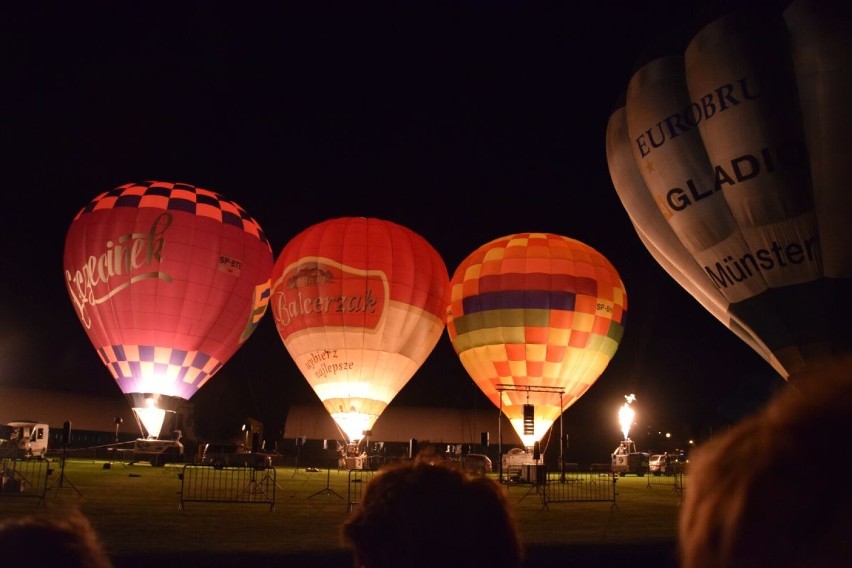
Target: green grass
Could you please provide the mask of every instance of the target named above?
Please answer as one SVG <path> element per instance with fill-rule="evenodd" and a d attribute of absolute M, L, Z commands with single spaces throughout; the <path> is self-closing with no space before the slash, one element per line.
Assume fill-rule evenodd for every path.
<path fill-rule="evenodd" d="M 187 503 L 184 510 L 179 510 L 182 466 L 151 467 L 143 464 L 127 465 L 116 463 L 106 470 L 102 461 L 67 460 L 61 489 L 59 485 L 60 463 L 54 460 L 44 504 L 33 498 L 0 497 L 0 519 L 71 507 L 80 509 L 89 517 L 110 554 L 116 559 L 239 556 L 280 557 L 332 555 L 339 564 L 345 553 L 339 545 L 338 529 L 347 512 L 347 471 L 330 470 L 328 487 L 343 498 L 326 492 L 327 472 L 276 468 L 275 511 L 262 504 Z M 680 495 L 674 491 L 669 478 L 627 476 L 617 480 L 616 507 L 609 502 L 573 503 L 553 503 L 545 511 L 536 493 L 524 485 L 509 486 L 509 496 L 517 514 L 523 541 L 534 557 L 536 550 L 642 546 L 656 543 L 668 551 L 675 539 Z"/>

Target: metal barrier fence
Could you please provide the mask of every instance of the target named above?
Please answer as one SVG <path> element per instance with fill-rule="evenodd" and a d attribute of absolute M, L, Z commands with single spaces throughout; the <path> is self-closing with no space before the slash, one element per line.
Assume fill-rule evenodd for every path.
<path fill-rule="evenodd" d="M 542 502 L 542 509 L 549 510 L 549 503 L 576 502 L 610 502 L 612 507 L 616 507 L 616 487 L 617 477 L 611 472 L 604 473 L 600 472 L 548 472 L 543 483 L 537 484 L 537 490 Z"/>
<path fill-rule="evenodd" d="M 277 484 L 276 479 L 276 472 L 274 468 L 229 467 L 219 468 L 212 466 L 186 464 L 179 475 L 181 482 L 179 510 L 184 510 L 186 502 L 204 502 L 266 504 L 274 511 Z"/>
<path fill-rule="evenodd" d="M 28 459 L 2 458 L 2 465 L 0 469 L 0 497 L 22 497 L 37 498 L 40 505 L 44 501 L 47 489 L 47 478 L 52 472 L 49 461 L 40 459 Z"/>
<path fill-rule="evenodd" d="M 656 486 L 663 487 L 670 487 L 673 491 L 677 492 L 682 499 L 686 481 L 687 463 L 676 463 L 671 466 L 667 472 L 659 474 L 656 473 L 647 475 L 647 483 L 646 487 L 650 489 Z"/>
<path fill-rule="evenodd" d="M 358 470 L 349 470 L 348 479 L 347 512 L 351 512 L 355 506 L 359 504 L 363 490 L 366 485 L 372 477 L 375 472 L 374 470 Z"/>

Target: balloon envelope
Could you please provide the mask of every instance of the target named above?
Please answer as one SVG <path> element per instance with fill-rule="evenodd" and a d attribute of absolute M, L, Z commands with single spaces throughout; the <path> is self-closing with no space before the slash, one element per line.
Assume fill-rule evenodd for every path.
<path fill-rule="evenodd" d="M 467 372 L 482 391 L 508 418 L 526 446 L 530 447 L 545 434 L 562 412 L 576 402 L 600 376 L 615 353 L 623 334 L 627 305 L 625 288 L 616 270 L 607 259 L 592 247 L 571 238 L 547 233 L 520 233 L 496 239 L 478 248 L 459 265 L 451 280 L 451 298 L 447 318 L 447 330 L 454 348 Z M 532 433 L 525 433 L 524 407 L 533 407 L 532 426 Z"/>
<path fill-rule="evenodd" d="M 846 321 L 852 295 L 852 196 L 845 188 L 852 173 L 849 99 L 852 95 L 852 25 L 848 10 L 833 2 L 796 0 L 782 12 L 761 8 L 732 12 L 707 24 L 692 38 L 685 50 L 644 63 L 630 79 L 624 104 L 612 114 L 607 132 L 607 156 L 612 180 L 640 238 L 660 264 L 703 305 L 787 379 L 848 355 L 852 349 L 852 330 Z"/>
<path fill-rule="evenodd" d="M 260 226 L 239 205 L 214 192 L 186 184 L 154 181 L 124 185 L 97 196 L 76 215 L 67 232 L 63 264 L 68 292 L 88 336 L 120 388 L 137 407 L 143 407 L 138 398 L 156 402 L 158 407 L 191 398 L 228 360 L 253 332 L 268 306 L 270 272 L 273 260 L 271 248 Z"/>
<path fill-rule="evenodd" d="M 374 218 L 344 217 L 319 223 L 308 228 L 294 238 L 283 248 L 272 271 L 271 310 L 284 345 L 306 379 L 350 442 L 360 440 L 432 351 L 444 329 L 448 276 L 444 261 L 427 241 L 409 229 L 389 221 Z"/>

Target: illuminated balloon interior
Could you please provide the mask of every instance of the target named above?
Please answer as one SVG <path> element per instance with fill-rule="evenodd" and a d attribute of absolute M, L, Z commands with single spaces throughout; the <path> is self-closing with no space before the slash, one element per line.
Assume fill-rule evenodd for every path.
<path fill-rule="evenodd" d="M 129 393 L 125 395 L 133 412 L 143 437 L 150 439 L 159 438 L 166 420 L 170 413 L 174 415 L 186 399 L 150 392 L 146 393 Z"/>
<path fill-rule="evenodd" d="M 354 411 L 348 412 L 337 412 L 330 414 L 345 435 L 347 440 L 352 443 L 358 443 L 364 436 L 364 432 L 370 430 L 378 417 L 360 412 Z"/>
<path fill-rule="evenodd" d="M 143 428 L 143 434 L 148 438 L 157 438 L 162 428 L 166 414 L 165 410 L 157 407 L 154 398 L 148 398 L 146 406 L 132 408 L 133 412 Z"/>
<path fill-rule="evenodd" d="M 555 419 L 543 419 L 538 417 L 533 420 L 533 433 L 529 434 L 521 434 L 525 431 L 523 418 L 510 418 L 510 422 L 517 433 L 526 449 L 530 451 L 533 449 L 535 442 L 540 440 L 552 425 Z"/>

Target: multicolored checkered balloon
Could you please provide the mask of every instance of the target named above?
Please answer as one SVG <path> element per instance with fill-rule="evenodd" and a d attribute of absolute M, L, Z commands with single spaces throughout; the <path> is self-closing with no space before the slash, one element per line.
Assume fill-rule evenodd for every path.
<path fill-rule="evenodd" d="M 447 316 L 447 330 L 454 348 L 467 372 L 482 391 L 505 414 L 528 447 L 541 439 L 561 413 L 578 400 L 599 377 L 615 353 L 623 334 L 627 304 L 625 287 L 612 264 L 596 250 L 574 239 L 547 233 L 519 233 L 493 240 L 474 251 L 457 268 L 451 280 L 451 300 Z"/>

